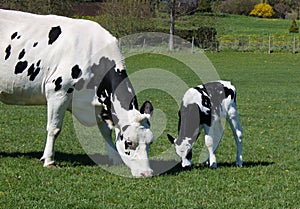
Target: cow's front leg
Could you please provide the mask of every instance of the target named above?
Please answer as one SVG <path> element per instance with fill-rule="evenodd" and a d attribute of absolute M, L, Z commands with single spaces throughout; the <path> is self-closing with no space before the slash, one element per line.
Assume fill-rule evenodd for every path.
<path fill-rule="evenodd" d="M 45 147 L 43 155 L 40 160 L 44 160 L 44 167 L 48 167 L 54 165 L 54 154 L 55 156 L 54 147 L 55 141 L 61 131 L 63 119 L 69 103 L 70 102 L 70 98 L 66 96 L 67 97 L 60 97 L 58 98 L 54 96 L 50 96 L 47 100 L 47 138 Z"/>
<path fill-rule="evenodd" d="M 109 127 L 107 123 L 103 121 L 98 121 L 98 127 L 106 144 L 106 146 L 108 154 L 109 159 L 113 162 L 114 165 L 123 163 L 122 162 L 122 160 L 118 152 L 114 143 L 113 144 L 112 135 L 112 131 Z M 116 135 L 118 132 L 117 130 Z"/>

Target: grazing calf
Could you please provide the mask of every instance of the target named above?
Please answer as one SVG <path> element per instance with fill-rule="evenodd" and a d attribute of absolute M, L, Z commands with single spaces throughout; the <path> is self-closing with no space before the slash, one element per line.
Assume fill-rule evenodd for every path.
<path fill-rule="evenodd" d="M 182 167 L 191 166 L 192 154 L 192 147 L 194 142 L 195 142 L 203 128 L 205 133 L 205 144 L 209 153 L 208 161 L 211 168 L 216 168 L 217 166 L 215 152 L 222 137 L 224 129 L 221 122 L 221 118 L 226 118 L 230 125 L 237 145 L 236 164 L 241 167 L 242 165 L 242 128 L 239 122 L 236 104 L 236 89 L 229 81 L 215 81 L 202 85 L 196 86 L 198 87 L 188 89 L 184 96 L 179 112 L 178 135 L 177 140 L 170 135 L 168 135 L 169 140 L 175 145 L 176 153 L 182 158 Z"/>
<path fill-rule="evenodd" d="M 153 172 L 149 165 L 149 161 L 147 153 L 150 144 L 153 140 L 153 135 L 150 129 L 149 119 L 153 109 L 151 103 L 146 102 L 139 112 L 134 90 L 126 72 L 122 56 L 120 52 L 116 38 L 95 22 L 50 15 L 38 15 L 15 11 L 0 10 L 0 101 L 8 104 L 31 105 L 47 105 L 47 137 L 45 149 L 41 160 L 44 160 L 44 168 L 54 164 L 54 143 L 61 130 L 64 116 L 67 110 L 72 111 L 73 115 L 84 125 L 89 126 L 98 125 L 102 135 L 109 147 L 117 150 L 125 164 L 130 168 L 133 176 L 152 176 Z M 111 135 L 113 126 L 116 130 L 116 146 L 114 145 Z M 116 155 L 109 153 L 110 158 Z"/>

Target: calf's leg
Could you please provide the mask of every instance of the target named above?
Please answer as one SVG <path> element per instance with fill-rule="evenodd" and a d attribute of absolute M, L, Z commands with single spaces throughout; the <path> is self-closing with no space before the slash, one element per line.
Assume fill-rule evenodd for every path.
<path fill-rule="evenodd" d="M 235 104 L 234 103 L 230 109 L 229 109 L 228 113 L 228 117 L 227 119 L 230 124 L 236 144 L 237 148 L 236 159 L 236 165 L 240 167 L 242 167 L 243 162 L 242 157 L 242 146 L 243 132 L 241 124 L 240 125 L 237 109 Z"/>
<path fill-rule="evenodd" d="M 217 163 L 215 153 L 218 146 L 223 135 L 224 129 L 224 128 L 222 125 L 221 120 L 217 120 L 212 123 L 211 127 L 205 127 L 205 144 L 208 150 L 209 154 L 209 158 L 208 160 L 210 168 L 217 168 Z"/>

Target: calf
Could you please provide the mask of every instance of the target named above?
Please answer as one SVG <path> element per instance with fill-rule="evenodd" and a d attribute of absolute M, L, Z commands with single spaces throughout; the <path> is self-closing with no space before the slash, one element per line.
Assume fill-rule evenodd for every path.
<path fill-rule="evenodd" d="M 41 160 L 44 160 L 44 168 L 54 164 L 54 143 L 61 130 L 64 116 L 67 110 L 72 111 L 73 115 L 83 124 L 87 126 L 92 126 L 97 124 L 109 147 L 117 148 L 122 159 L 131 170 L 132 176 L 151 176 L 152 174 L 147 153 L 150 144 L 153 140 L 153 135 L 150 129 L 149 121 L 153 108 L 150 102 L 146 102 L 139 112 L 134 90 L 126 73 L 125 66 L 116 38 L 95 22 L 50 15 L 45 16 L 15 11 L 0 10 L 0 101 L 8 104 L 31 105 L 47 105 L 47 136 L 45 149 Z M 113 143 L 111 133 L 114 126 L 116 130 L 116 147 Z M 110 157 L 115 156 L 109 153 Z"/>
<path fill-rule="evenodd" d="M 196 86 L 198 87 L 188 89 L 183 98 L 179 112 L 178 135 L 177 140 L 168 134 L 168 138 L 175 146 L 176 152 L 181 158 L 182 167 L 191 166 L 192 154 L 192 147 L 199 135 L 202 129 L 204 129 L 205 135 L 205 144 L 209 153 L 208 163 L 211 168 L 216 168 L 217 166 L 215 152 L 222 137 L 224 129 L 221 122 L 221 118 L 226 118 L 230 125 L 237 145 L 236 163 L 238 166 L 242 166 L 242 128 L 239 121 L 236 103 L 236 89 L 229 81 L 215 81 L 202 85 Z"/>

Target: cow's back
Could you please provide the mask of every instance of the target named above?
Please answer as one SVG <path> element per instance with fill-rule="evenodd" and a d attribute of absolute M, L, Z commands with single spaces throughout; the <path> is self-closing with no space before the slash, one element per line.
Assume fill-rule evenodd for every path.
<path fill-rule="evenodd" d="M 88 70 L 94 63 L 98 63 L 101 57 L 114 57 L 121 65 L 122 59 L 120 53 L 116 53 L 116 39 L 108 32 L 96 23 L 85 20 L 80 20 L 51 15 L 44 16 L 14 11 L 0 10 L 0 100 L 6 103 L 19 104 L 46 104 L 46 98 L 45 85 L 53 86 L 53 90 L 59 78 L 62 84 L 66 88 L 73 86 L 78 82 L 79 76 L 71 75 L 75 67 L 80 74 L 81 78 L 88 80 L 91 74 Z"/>

